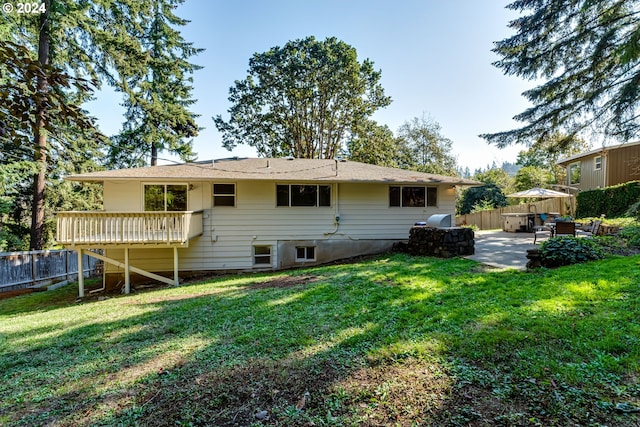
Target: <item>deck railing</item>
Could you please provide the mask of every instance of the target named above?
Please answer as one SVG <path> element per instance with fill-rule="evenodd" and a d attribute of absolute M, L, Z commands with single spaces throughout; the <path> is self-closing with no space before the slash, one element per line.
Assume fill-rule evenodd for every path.
<path fill-rule="evenodd" d="M 202 212 L 195 212 L 188 211 L 184 212 L 61 212 L 57 214 L 57 239 L 58 243 L 71 246 L 78 245 L 118 245 L 141 244 L 183 245 L 192 237 L 202 234 Z"/>

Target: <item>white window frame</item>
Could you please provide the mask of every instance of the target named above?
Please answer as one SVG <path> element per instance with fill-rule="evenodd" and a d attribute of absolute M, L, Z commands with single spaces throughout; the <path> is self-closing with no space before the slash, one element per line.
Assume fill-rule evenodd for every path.
<path fill-rule="evenodd" d="M 237 187 L 236 183 L 218 182 L 214 182 L 212 186 L 212 203 L 213 207 L 222 208 L 229 208 L 237 206 Z M 217 194 L 215 191 L 215 185 L 233 185 L 233 194 Z M 216 196 L 225 197 L 233 197 L 233 206 L 225 205 L 220 205 L 216 206 L 215 199 L 216 201 Z"/>
<path fill-rule="evenodd" d="M 252 250 L 253 266 L 272 266 L 272 260 L 273 250 L 272 245 L 252 245 Z M 258 257 L 262 258 L 264 257 L 268 257 L 268 262 L 257 262 Z M 257 249 L 268 249 L 268 253 L 257 253 Z"/>
<path fill-rule="evenodd" d="M 185 211 L 188 211 L 189 205 L 189 184 L 182 182 L 178 183 L 174 182 L 142 182 L 142 189 L 141 193 L 142 203 L 142 212 L 153 212 L 151 211 L 147 211 L 146 209 L 145 186 L 164 186 L 164 212 L 167 212 L 167 186 L 181 186 L 186 187 L 186 206 Z"/>
<path fill-rule="evenodd" d="M 602 168 L 602 156 L 598 156 L 594 158 L 594 170 L 601 170 Z"/>
<path fill-rule="evenodd" d="M 317 250 L 317 246 L 297 246 L 295 247 L 296 253 L 296 262 L 312 262 L 316 261 Z M 299 257 L 299 253 L 300 249 L 304 251 L 304 257 Z M 313 256 L 309 258 L 309 252 L 310 248 L 312 250 Z"/>

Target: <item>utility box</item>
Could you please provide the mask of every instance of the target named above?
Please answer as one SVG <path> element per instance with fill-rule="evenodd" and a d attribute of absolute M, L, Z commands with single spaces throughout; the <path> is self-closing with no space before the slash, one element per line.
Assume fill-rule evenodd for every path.
<path fill-rule="evenodd" d="M 532 232 L 533 223 L 535 216 L 534 214 L 520 213 L 509 213 L 505 214 L 502 214 L 502 227 L 503 231 L 510 232 Z"/>

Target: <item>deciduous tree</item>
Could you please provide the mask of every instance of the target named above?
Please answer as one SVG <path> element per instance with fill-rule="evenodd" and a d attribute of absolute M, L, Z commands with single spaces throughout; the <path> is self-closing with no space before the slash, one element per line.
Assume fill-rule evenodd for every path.
<path fill-rule="evenodd" d="M 556 163 L 562 158 L 571 156 L 588 150 L 589 146 L 584 140 L 578 137 L 569 138 L 565 135 L 556 133 L 548 136 L 536 142 L 526 151 L 521 151 L 518 155 L 516 163 L 524 167 L 533 166 L 546 169 L 553 174 L 553 183 L 559 184 L 564 182 L 567 170 Z"/>
<path fill-rule="evenodd" d="M 387 106 L 391 101 L 379 83 L 381 72 L 374 70 L 373 62 L 367 59 L 359 63 L 355 48 L 333 37 L 320 41 L 309 37 L 288 42 L 282 47 L 275 47 L 264 53 L 257 53 L 250 59 L 247 78 L 235 82 L 230 89 L 230 118 L 226 122 L 220 114 L 214 118 L 215 125 L 222 134 L 223 144 L 229 150 L 242 143 L 254 147 L 261 156 L 292 156 L 302 158 L 332 158 L 339 154 L 345 143 L 378 109 Z"/>
<path fill-rule="evenodd" d="M 453 142 L 441 134 L 441 126 L 435 121 L 423 115 L 421 118 L 416 117 L 409 121 L 407 121 L 398 129 L 398 137 L 406 147 L 410 150 L 413 161 L 412 169 L 418 170 L 422 172 L 446 175 L 457 175 L 457 159 L 451 154 Z"/>

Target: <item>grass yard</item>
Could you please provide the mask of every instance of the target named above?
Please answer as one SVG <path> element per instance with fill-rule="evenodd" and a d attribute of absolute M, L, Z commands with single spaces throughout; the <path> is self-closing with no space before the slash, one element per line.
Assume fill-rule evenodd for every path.
<path fill-rule="evenodd" d="M 484 270 L 477 262 L 461 259 L 443 260 L 392 254 L 354 263 L 267 274 L 227 276 L 174 288 L 165 288 L 105 299 L 76 302 L 76 287 L 0 300 L 0 426 L 60 426 L 116 425 L 173 426 L 487 426 L 640 426 L 640 320 L 640 257 L 616 257 L 586 264 L 533 272 Z"/>

